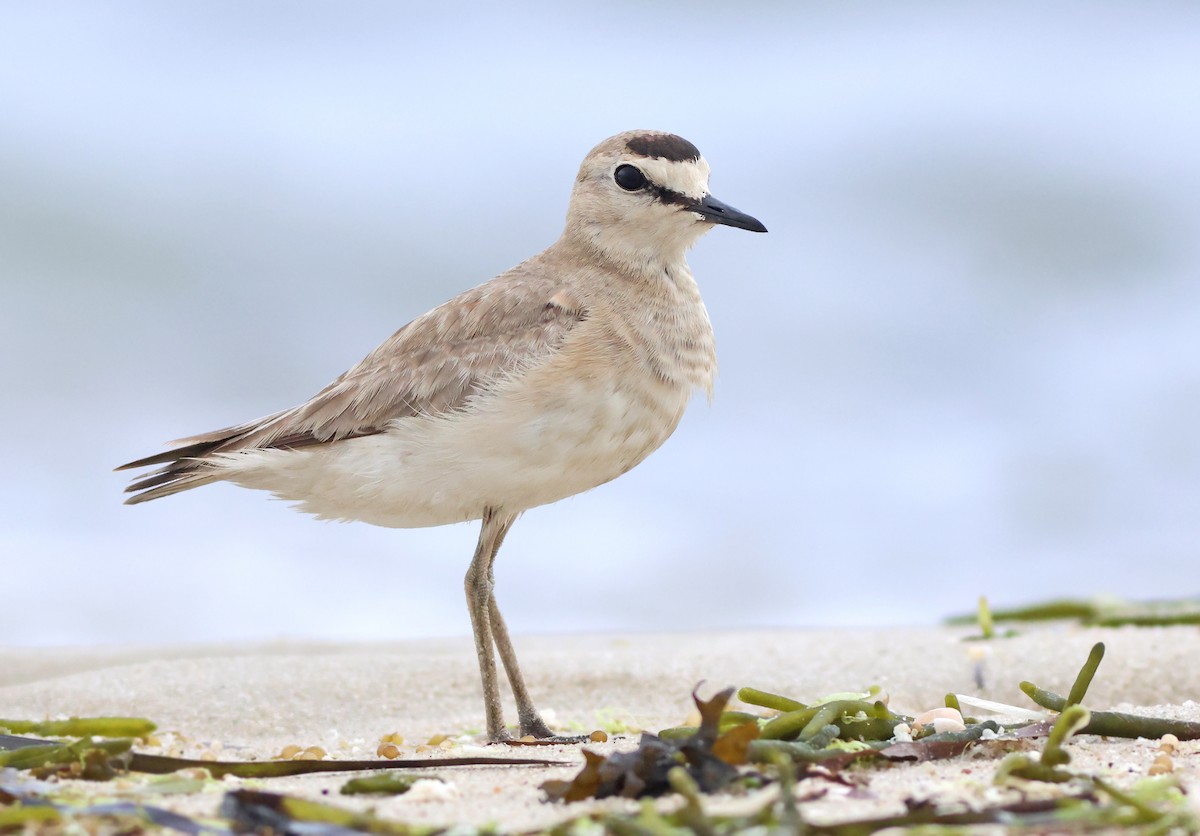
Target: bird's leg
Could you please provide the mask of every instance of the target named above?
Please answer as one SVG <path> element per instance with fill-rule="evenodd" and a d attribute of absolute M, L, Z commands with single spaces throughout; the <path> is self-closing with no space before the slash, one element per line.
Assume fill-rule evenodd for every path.
<path fill-rule="evenodd" d="M 525 683 L 504 621 L 499 610 L 494 594 L 489 594 L 488 605 L 488 615 L 493 639 L 508 677 L 517 707 L 521 736 L 529 735 L 539 739 L 555 737 L 540 716 L 534 706 Z"/>
<path fill-rule="evenodd" d="M 465 589 L 477 652 L 483 690 L 488 738 L 495 743 L 510 739 L 504 725 L 497 678 L 491 612 L 493 577 L 492 566 L 496 553 L 508 530 L 516 518 L 516 514 L 502 514 L 491 508 L 484 511 L 479 539 L 475 553 L 465 578 Z M 501 621 L 500 630 L 505 630 Z"/>

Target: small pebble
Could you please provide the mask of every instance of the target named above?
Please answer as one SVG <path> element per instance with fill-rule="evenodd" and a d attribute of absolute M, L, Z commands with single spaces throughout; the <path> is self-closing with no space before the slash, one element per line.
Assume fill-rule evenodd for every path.
<path fill-rule="evenodd" d="M 390 742 L 384 742 L 379 745 L 376 752 L 377 757 L 389 759 L 395 759 L 399 757 L 400 751 L 396 745 Z"/>
<path fill-rule="evenodd" d="M 943 707 L 930 710 L 913 719 L 912 728 L 914 732 L 926 725 L 932 725 L 936 733 L 965 730 L 965 725 L 961 713 L 955 709 L 947 707 Z"/>
<path fill-rule="evenodd" d="M 944 733 L 964 731 L 966 727 L 965 723 L 961 720 L 956 720 L 952 718 L 934 718 L 932 724 L 935 733 L 941 734 Z"/>
<path fill-rule="evenodd" d="M 603 743 L 609 740 L 607 733 L 602 730 L 594 730 L 589 736 L 589 741 L 595 743 Z"/>
<path fill-rule="evenodd" d="M 440 746 L 443 742 L 449 738 L 449 735 L 440 733 L 432 736 L 427 742 L 427 746 Z"/>
<path fill-rule="evenodd" d="M 455 799 L 458 795 L 457 787 L 452 783 L 447 781 L 428 779 L 416 780 L 405 797 L 413 802 L 424 801 L 445 801 Z"/>
<path fill-rule="evenodd" d="M 1165 752 L 1159 752 L 1156 756 L 1147 773 L 1152 776 L 1174 773 L 1174 764 L 1170 755 Z"/>
<path fill-rule="evenodd" d="M 302 751 L 301 747 L 294 745 L 287 745 L 277 756 L 278 759 L 292 759 Z"/>

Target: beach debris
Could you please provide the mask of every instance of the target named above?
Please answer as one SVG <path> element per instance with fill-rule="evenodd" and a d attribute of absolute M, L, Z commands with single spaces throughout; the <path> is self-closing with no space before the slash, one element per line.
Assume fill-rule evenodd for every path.
<path fill-rule="evenodd" d="M 1112 598 L 1099 598 L 1090 600 L 1059 599 L 1023 607 L 988 611 L 988 617 L 991 622 L 1036 622 L 1054 620 L 1075 620 L 1087 626 L 1163 626 L 1200 624 L 1200 598 L 1135 602 Z M 957 625 L 980 623 L 981 614 L 977 612 L 952 616 L 946 620 L 946 624 Z"/>
<path fill-rule="evenodd" d="M 1126 790 L 1117 790 L 1101 782 L 1085 782 L 1067 791 L 1058 783 L 1056 796 L 1041 797 L 1010 789 L 1008 799 L 992 800 L 965 808 L 960 801 L 945 805 L 930 797 L 910 797 L 903 799 L 904 811 L 896 814 L 816 824 L 805 820 L 797 801 L 820 797 L 821 792 L 798 799 L 796 790 L 800 767 L 783 757 L 775 764 L 780 792 L 767 795 L 759 806 L 735 815 L 710 815 L 705 812 L 703 795 L 683 767 L 675 767 L 668 776 L 673 789 L 685 802 L 674 810 L 663 811 L 647 801 L 634 813 L 592 813 L 557 824 L 551 834 L 703 834 L 707 836 L 738 833 L 821 834 L 825 836 L 859 836 L 889 829 L 898 831 L 943 832 L 942 828 L 963 828 L 992 825 L 1011 833 L 1124 831 L 1131 829 L 1146 833 L 1196 833 L 1200 827 L 1200 817 L 1172 779 L 1142 778 Z"/>
<path fill-rule="evenodd" d="M 364 794 L 387 795 L 398 795 L 406 793 L 419 781 L 425 780 L 429 781 L 442 782 L 442 778 L 425 774 L 400 773 L 392 771 L 383 771 L 372 775 L 355 778 L 348 781 L 341 787 L 340 793 L 344 795 L 359 795 Z"/>
<path fill-rule="evenodd" d="M 1000 762 L 994 779 L 996 783 L 1003 783 L 1011 778 L 1017 778 L 1048 783 L 1065 783 L 1077 776 L 1063 768 L 1072 760 L 1064 747 L 1066 742 L 1085 727 L 1090 719 L 1090 713 L 1084 706 L 1076 704 L 1066 707 L 1052 726 L 1041 753 L 1011 753 Z"/>
<path fill-rule="evenodd" d="M 998 634 L 995 627 L 995 618 L 991 610 L 987 597 L 981 595 L 978 600 L 976 612 L 973 619 L 980 631 L 978 635 L 965 636 L 963 641 L 989 641 L 996 638 L 1011 638 L 1019 634 L 1013 629 L 1008 629 Z M 954 623 L 969 623 L 971 616 L 956 616 Z M 982 676 L 982 671 L 977 669 L 977 679 Z"/>
<path fill-rule="evenodd" d="M 323 760 L 329 755 L 322 747 L 318 746 L 301 747 L 294 744 L 286 745 L 275 758 L 281 760 L 295 760 L 299 761 L 312 760 Z"/>
<path fill-rule="evenodd" d="M 1021 687 L 1042 709 L 1059 712 L 1052 724 L 1041 713 L 963 695 L 947 694 L 944 706 L 911 718 L 892 712 L 879 689 L 830 695 L 810 703 L 746 687 L 736 693 L 752 711 L 728 710 L 732 688 L 704 702 L 695 695 L 697 725 L 644 736 L 636 751 L 605 757 L 585 750 L 586 765 L 574 780 L 543 784 L 547 800 L 674 793 L 682 802 L 664 811 L 646 801 L 637 812 L 594 812 L 556 825 L 553 834 L 632 833 L 726 834 L 748 830 L 856 836 L 885 828 L 999 826 L 1010 832 L 1083 831 L 1200 832 L 1200 817 L 1184 796 L 1175 768 L 1182 741 L 1200 739 L 1200 723 L 1090 710 L 1082 704 L 1104 656 L 1104 645 L 1095 645 L 1065 698 L 1026 682 Z M 0 782 L 0 828 L 138 832 L 156 827 L 197 834 L 251 830 L 329 836 L 360 832 L 387 834 L 477 834 L 488 830 L 415 826 L 304 799 L 241 788 L 227 792 L 221 810 L 226 820 L 198 820 L 139 802 L 80 803 L 79 784 L 60 796 L 58 778 L 121 779 L 128 787 L 131 772 L 170 773 L 182 791 L 213 789 L 211 776 L 270 777 L 318 772 L 375 770 L 344 785 L 343 793 L 398 794 L 426 790 L 441 798 L 454 796 L 455 787 L 421 772 L 397 773 L 392 767 L 426 770 L 442 765 L 562 763 L 546 760 L 477 757 L 412 760 L 332 761 L 315 747 L 285 749 L 279 755 L 324 757 L 320 760 L 226 761 L 161 757 L 136 752 L 134 738 L 89 736 L 57 741 L 0 734 Z M 996 763 L 988 796 L 968 807 L 927 797 L 905 799 L 904 811 L 889 816 L 816 824 L 804 821 L 801 802 L 828 794 L 828 785 L 796 784 L 801 777 L 843 784 L 858 793 L 870 772 L 842 768 L 856 762 L 899 764 L 957 757 L 970 749 L 1004 757 Z M 1148 776 L 1121 787 L 1072 767 L 1069 742 L 1080 734 L 1158 738 Z M 709 815 L 704 796 L 743 783 L 750 788 L 776 782 L 779 789 L 735 815 Z M 965 715 L 965 709 L 999 715 L 983 722 Z M 379 741 L 398 750 L 403 739 L 396 735 Z M 158 792 L 145 780 L 143 792 Z"/>
<path fill-rule="evenodd" d="M 1011 744 L 999 737 L 1006 731 L 994 721 L 989 720 L 967 726 L 960 730 L 936 732 L 921 739 L 898 740 L 875 750 L 868 750 L 890 761 L 909 761 L 920 762 L 949 759 L 960 756 L 969 749 L 987 743 L 1002 748 Z"/>
<path fill-rule="evenodd" d="M 1108 737 L 1156 739 L 1168 734 L 1174 735 L 1179 740 L 1200 740 L 1200 723 L 1169 718 L 1163 718 L 1112 711 L 1092 711 L 1089 723 L 1081 733 Z M 1067 707 L 1068 699 L 1027 682 L 1022 682 L 1020 687 L 1023 692 L 1039 705 L 1052 710 L 1061 711 Z"/>
<path fill-rule="evenodd" d="M 737 696 L 740 701 L 747 704 L 759 706 L 778 711 L 782 713 L 806 709 L 807 706 L 803 703 L 790 698 L 750 687 L 742 687 L 737 691 Z"/>
<path fill-rule="evenodd" d="M 1147 774 L 1153 776 L 1169 774 L 1173 773 L 1175 769 L 1174 761 L 1170 754 L 1159 751 L 1155 756 L 1153 761 L 1148 769 Z"/>
<path fill-rule="evenodd" d="M 232 836 L 232 831 L 217 822 L 209 820 L 201 822 L 179 813 L 139 802 L 109 801 L 94 804 L 80 803 L 75 798 L 70 803 L 53 798 L 48 791 L 56 785 L 29 779 L 15 772 L 0 774 L 0 831 L 8 832 L 19 828 L 28 833 L 144 833 L 153 825 L 178 833 L 211 836 Z"/>
<path fill-rule="evenodd" d="M 836 740 L 844 742 L 888 741 L 892 739 L 896 728 L 902 725 L 912 728 L 913 718 L 891 712 L 880 689 L 876 686 L 864 692 L 839 693 L 829 695 L 811 704 L 752 688 L 741 688 L 737 696 L 742 702 L 783 712 L 772 718 L 759 718 L 762 741 L 790 741 L 805 745 L 803 749 L 793 749 L 798 753 L 806 750 L 823 750 Z"/>
<path fill-rule="evenodd" d="M 328 760 L 325 751 L 315 746 L 292 753 L 290 758 L 264 761 L 229 761 L 162 756 L 133 751 L 135 740 L 131 738 L 98 739 L 87 737 L 61 742 L 0 734 L 0 766 L 29 771 L 39 777 L 51 775 L 102 781 L 130 772 L 156 774 L 167 774 L 182 770 L 205 770 L 211 777 L 270 778 L 324 772 L 364 771 L 386 769 L 427 769 L 439 767 L 490 765 L 567 765 L 564 760 L 478 756 L 435 758 L 368 760 Z"/>
<path fill-rule="evenodd" d="M 992 718 L 1006 725 L 1014 726 L 1024 723 L 1032 723 L 1044 721 L 1049 716 L 1045 710 L 1034 710 L 1005 703 L 964 694 L 946 694 L 946 705 L 953 707 L 962 712 L 966 709 L 982 710 L 996 715 Z M 972 718 L 964 716 L 964 721 L 969 724 L 973 722 Z"/>
<path fill-rule="evenodd" d="M 960 732 L 965 730 L 966 726 L 960 710 L 955 706 L 946 706 L 932 709 L 914 717 L 910 727 L 913 733 L 919 734 L 921 730 L 927 727 L 931 727 L 934 733 L 953 732 Z"/>
<path fill-rule="evenodd" d="M 1158 739 L 1171 734 L 1178 740 L 1200 740 L 1200 723 L 1167 718 L 1161 718 L 1110 711 L 1093 711 L 1080 733 L 1110 737 Z M 1035 703 L 1050 710 L 1062 712 L 1074 705 L 1080 704 L 1104 654 L 1104 643 L 1097 643 L 1093 647 L 1068 696 L 1064 697 L 1027 681 L 1021 682 L 1019 688 Z"/>
<path fill-rule="evenodd" d="M 237 789 L 226 793 L 220 805 L 219 814 L 231 821 L 237 830 L 261 833 L 302 834 L 308 836 L 344 836 L 349 833 L 370 833 L 388 836 L 412 836 L 416 833 L 430 833 L 443 832 L 440 828 L 414 828 L 409 825 L 382 819 L 369 812 L 360 813 L 332 805 L 266 791 L 250 789 Z"/>
<path fill-rule="evenodd" d="M 87 780 L 106 781 L 123 771 L 134 741 L 130 738 L 99 740 L 88 737 L 65 743 L 24 738 L 5 737 L 0 738 L 0 766 L 18 770 L 29 770 L 35 777 L 42 778 L 52 775 Z"/>
<path fill-rule="evenodd" d="M 1020 782 L 1038 782 L 1057 786 L 1053 798 L 1031 797 L 1021 790 L 1019 800 L 986 804 L 964 811 L 959 802 L 942 808 L 931 798 L 907 798 L 903 814 L 817 825 L 803 821 L 795 796 L 795 779 L 812 769 L 839 765 L 837 755 L 816 749 L 815 744 L 833 745 L 838 727 L 831 723 L 815 735 L 806 725 L 790 740 L 753 740 L 748 758 L 772 765 L 781 791 L 757 811 L 740 819 L 704 816 L 700 791 L 690 786 L 685 775 L 673 775 L 672 788 L 685 797 L 685 804 L 674 813 L 662 813 L 645 806 L 636 817 L 611 815 L 595 819 L 609 833 L 665 833 L 676 827 L 692 833 L 732 833 L 747 829 L 779 829 L 783 832 L 856 836 L 888 828 L 959 827 L 1000 824 L 1008 832 L 1082 831 L 1137 828 L 1150 833 L 1200 833 L 1200 817 L 1189 803 L 1167 765 L 1180 740 L 1170 733 L 1160 736 L 1156 775 L 1135 781 L 1131 787 L 1119 790 L 1104 779 L 1071 771 L 1067 742 L 1094 727 L 1095 714 L 1081 703 L 1103 657 L 1104 647 L 1093 647 L 1067 698 L 1054 696 L 1060 714 L 1053 724 L 1038 722 L 1007 728 L 992 720 L 980 722 L 963 717 L 964 729 L 930 734 L 918 740 L 903 740 L 855 753 L 855 758 L 878 757 L 890 760 L 926 760 L 957 756 L 971 746 L 1010 747 L 1028 745 L 1028 736 L 1046 737 L 1041 752 L 1018 751 L 1008 754 L 996 767 L 994 782 L 1004 788 Z M 789 698 L 744 688 L 738 695 L 746 702 L 768 704 L 786 714 L 814 709 Z M 923 729 L 932 729 L 939 718 L 953 720 L 960 710 L 958 698 L 948 694 L 946 706 L 955 712 L 931 711 Z M 913 718 L 912 727 L 903 722 L 893 727 L 906 737 L 906 729 L 919 726 Z M 881 741 L 857 741 L 860 746 L 880 746 Z M 559 827 L 560 832 L 573 832 L 568 823 Z M 1012 708 L 989 703 L 986 708 Z M 788 722 L 789 733 L 800 724 Z M 779 718 L 759 720 L 766 725 Z"/>
<path fill-rule="evenodd" d="M 18 803 L 10 806 L 6 805 L 0 808 L 0 829 L 6 830 L 19 828 L 27 831 L 32 828 L 58 822 L 62 817 L 58 810 L 50 806 L 29 806 Z"/>
<path fill-rule="evenodd" d="M 604 756 L 584 748 L 585 766 L 571 781 L 553 780 L 540 785 L 548 801 L 570 802 L 591 798 L 617 797 L 640 798 L 661 795 L 684 785 L 694 786 L 697 792 L 713 792 L 728 786 L 738 775 L 737 766 L 745 763 L 750 742 L 760 736 L 757 722 L 740 723 L 722 731 L 721 716 L 735 690 L 730 687 L 705 702 L 694 691 L 693 699 L 700 714 L 700 724 L 688 736 L 671 739 L 644 732 L 636 750 Z"/>
<path fill-rule="evenodd" d="M 6 731 L 11 734 L 28 734 L 52 737 L 81 737 L 90 736 L 115 738 L 126 737 L 146 738 L 158 727 L 151 721 L 144 718 L 118 717 L 93 717 L 87 718 L 71 717 L 64 720 L 31 721 L 25 720 L 0 719 L 0 731 Z"/>

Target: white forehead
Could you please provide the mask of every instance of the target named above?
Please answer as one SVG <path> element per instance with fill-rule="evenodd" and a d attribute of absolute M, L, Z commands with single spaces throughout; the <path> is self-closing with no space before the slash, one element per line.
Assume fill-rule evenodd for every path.
<path fill-rule="evenodd" d="M 643 157 L 631 154 L 628 159 L 622 161 L 636 166 L 655 184 L 675 192 L 699 199 L 707 194 L 710 172 L 709 163 L 701 156 L 694 160 L 675 161 L 659 157 Z"/>

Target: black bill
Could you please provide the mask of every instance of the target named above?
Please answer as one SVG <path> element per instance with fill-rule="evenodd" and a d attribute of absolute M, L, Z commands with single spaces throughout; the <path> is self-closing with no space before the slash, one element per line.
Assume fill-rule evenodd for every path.
<path fill-rule="evenodd" d="M 718 200 L 710 195 L 706 195 L 699 202 L 687 207 L 692 211 L 702 216 L 706 221 L 756 232 L 767 232 L 767 228 L 757 219 L 734 208 Z"/>

